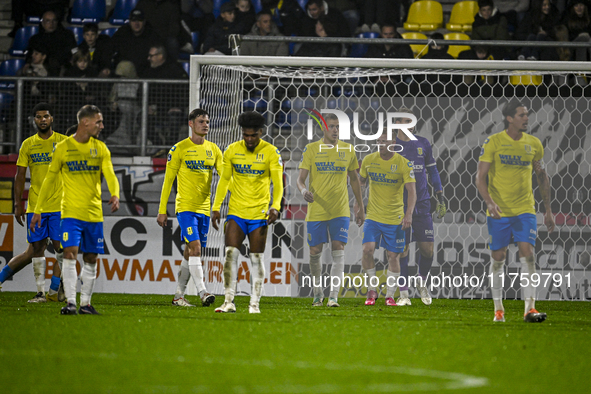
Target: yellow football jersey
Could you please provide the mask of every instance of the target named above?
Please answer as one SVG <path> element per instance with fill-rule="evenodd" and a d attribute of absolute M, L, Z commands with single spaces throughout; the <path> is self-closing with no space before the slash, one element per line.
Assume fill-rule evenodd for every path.
<path fill-rule="evenodd" d="M 175 212 L 195 212 L 209 216 L 211 205 L 210 199 L 213 168 L 215 167 L 218 173 L 221 174 L 223 157 L 221 151 L 217 145 L 212 142 L 205 140 L 202 145 L 194 144 L 190 137 L 178 143 L 169 150 L 164 183 L 162 189 L 159 210 L 159 214 L 166 214 L 167 204 L 174 179 L 177 177 L 177 193 L 175 203 Z"/>
<path fill-rule="evenodd" d="M 273 182 L 273 202 L 272 207 L 280 211 L 283 192 L 283 164 L 278 148 L 265 141 L 261 140 L 257 147 L 252 152 L 247 149 L 243 139 L 228 146 L 223 155 L 223 162 L 222 177 L 218 186 L 213 207 L 213 211 L 219 211 L 229 186 L 231 194 L 229 204 L 229 215 L 234 215 L 246 220 L 266 219 L 270 201 L 270 183 Z"/>
<path fill-rule="evenodd" d="M 94 138 L 83 144 L 77 142 L 72 135 L 56 146 L 50 167 L 40 192 L 38 203 L 34 211 L 36 213 L 50 212 L 45 207 L 46 196 L 61 172 L 63 183 L 63 196 L 61 206 L 61 218 L 72 218 L 89 222 L 103 222 L 103 216 L 101 194 L 101 170 L 104 176 L 112 196 L 119 196 L 119 183 L 114 173 L 110 152 L 104 143 Z"/>
<path fill-rule="evenodd" d="M 531 135 L 523 133 L 521 139 L 517 141 L 513 140 L 505 130 L 486 139 L 481 149 L 480 161 L 491 163 L 488 175 L 488 191 L 492 199 L 502 210 L 501 217 L 508 217 L 517 216 L 524 213 L 530 213 L 535 214 L 535 203 L 532 185 L 532 173 L 533 169 L 532 162 L 542 160 L 544 155 L 544 149 L 539 139 Z"/>
<path fill-rule="evenodd" d="M 60 142 L 66 139 L 67 137 L 54 131 L 48 139 L 44 140 L 36 134 L 28 138 L 23 142 L 19 151 L 19 156 L 16 165 L 22 167 L 28 167 L 30 171 L 30 185 L 28 197 L 27 213 L 32 213 L 37 203 L 39 192 L 45 178 L 51 162 L 55 146 Z M 62 188 L 62 181 L 61 176 L 58 176 L 47 196 L 47 201 L 45 204 L 46 212 L 59 212 L 61 208 Z"/>
<path fill-rule="evenodd" d="M 404 214 L 404 191 L 406 183 L 415 182 L 413 164 L 398 153 L 388 160 L 384 160 L 380 157 L 380 153 L 376 152 L 365 157 L 361 165 L 360 174 L 363 178 L 367 178 L 369 182 L 369 195 L 366 218 L 380 223 L 392 225 L 399 225 L 402 221 Z"/>
<path fill-rule="evenodd" d="M 314 194 L 314 203 L 309 203 L 305 221 L 324 221 L 339 217 L 350 217 L 349 199 L 347 181 L 348 172 L 360 168 L 352 145 L 339 140 L 337 146 L 328 150 L 322 139 L 309 144 L 305 147 L 299 168 L 309 170 L 308 190 Z"/>

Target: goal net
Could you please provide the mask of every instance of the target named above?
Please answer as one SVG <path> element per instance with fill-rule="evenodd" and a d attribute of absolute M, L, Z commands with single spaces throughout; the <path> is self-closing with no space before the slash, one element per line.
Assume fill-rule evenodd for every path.
<path fill-rule="evenodd" d="M 339 110 L 347 114 L 351 122 L 351 139 L 346 141 L 354 145 L 359 162 L 376 148 L 361 136 L 377 133 L 382 118 L 386 129 L 386 114 L 402 107 L 411 108 L 419 120 L 415 132 L 431 141 L 449 211 L 441 220 L 434 214 L 434 261 L 429 285 L 434 298 L 490 298 L 488 275 L 490 256 L 484 204 L 474 184 L 480 148 L 487 137 L 504 129 L 502 109 L 510 99 L 517 97 L 529 107 L 529 132 L 540 139 L 545 149 L 545 161 L 552 188 L 552 207 L 558 228 L 549 235 L 543 223 L 543 206 L 536 179 L 532 173 L 536 203 L 538 234 L 535 250 L 538 277 L 537 298 L 543 300 L 591 300 L 590 224 L 591 218 L 591 141 L 588 130 L 591 120 L 589 76 L 591 65 L 585 63 L 559 62 L 450 61 L 335 58 L 281 58 L 192 56 L 190 106 L 206 109 L 210 113 L 211 125 L 209 138 L 222 149 L 242 138 L 236 119 L 242 111 L 253 110 L 262 113 L 268 121 L 263 139 L 278 147 L 284 160 L 284 199 L 281 220 L 270 228 L 265 256 L 266 269 L 265 296 L 311 296 L 309 257 L 305 219 L 307 205 L 297 188 L 298 167 L 306 144 L 321 139 L 322 131 L 309 114 L 314 111 Z M 367 290 L 362 279 L 362 229 L 351 221 L 345 255 L 345 282 L 339 297 L 365 297 Z M 205 255 L 206 279 L 215 293 L 223 295 L 224 234 L 211 230 Z M 511 245 L 508 252 L 504 291 L 505 298 L 520 298 L 520 266 L 516 247 Z M 248 247 L 244 244 L 239 261 L 238 294 L 250 294 Z M 387 263 L 384 249 L 377 249 L 374 257 L 384 296 Z M 414 243 L 410 245 L 409 276 L 418 275 L 417 250 Z M 332 262 L 330 249 L 326 244 L 323 254 L 323 275 L 329 275 Z M 349 186 L 351 213 L 355 198 Z M 411 297 L 419 296 L 416 288 L 410 287 Z"/>

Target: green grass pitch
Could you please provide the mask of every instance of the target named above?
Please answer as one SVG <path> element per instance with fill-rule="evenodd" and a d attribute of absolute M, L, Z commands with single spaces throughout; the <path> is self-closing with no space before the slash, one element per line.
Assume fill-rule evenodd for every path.
<path fill-rule="evenodd" d="M 540 324 L 527 324 L 522 321 L 523 305 L 522 301 L 505 301 L 507 323 L 493 323 L 492 300 L 435 300 L 429 308 L 415 298 L 411 307 L 385 307 L 381 298 L 375 307 L 364 307 L 362 299 L 341 299 L 341 308 L 311 308 L 311 299 L 262 298 L 260 315 L 248 315 L 246 297 L 236 297 L 236 314 L 216 314 L 213 307 L 179 308 L 170 305 L 171 296 L 149 295 L 94 294 L 93 303 L 102 316 L 60 316 L 57 303 L 27 304 L 30 293 L 0 293 L 0 393 L 359 393 L 388 392 L 533 393 L 588 392 L 588 372 L 590 365 L 591 304 L 583 302 L 537 302 L 538 309 L 548 313 L 548 320 Z"/>

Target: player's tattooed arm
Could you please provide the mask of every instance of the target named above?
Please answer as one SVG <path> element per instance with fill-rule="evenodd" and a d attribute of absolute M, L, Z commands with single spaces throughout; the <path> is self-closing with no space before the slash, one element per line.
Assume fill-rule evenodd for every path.
<path fill-rule="evenodd" d="M 544 222 L 547 227 L 549 232 L 553 231 L 555 226 L 555 222 L 551 208 L 551 188 L 549 178 L 546 172 L 544 164 L 543 159 L 541 160 L 531 162 L 537 178 L 539 189 L 541 194 L 545 209 Z"/>

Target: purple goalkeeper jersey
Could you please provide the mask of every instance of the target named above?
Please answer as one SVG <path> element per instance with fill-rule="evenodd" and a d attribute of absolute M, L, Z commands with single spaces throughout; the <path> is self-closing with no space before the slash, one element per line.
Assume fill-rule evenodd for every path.
<path fill-rule="evenodd" d="M 413 164 L 416 183 L 417 203 L 426 200 L 430 200 L 431 196 L 429 190 L 427 175 L 427 167 L 435 166 L 436 162 L 433 157 L 431 144 L 426 138 L 415 135 L 418 140 L 403 141 L 397 138 L 395 143 L 402 146 L 403 150 L 399 153 Z M 407 196 L 408 194 L 405 188 L 404 193 L 404 204 L 407 205 Z"/>

